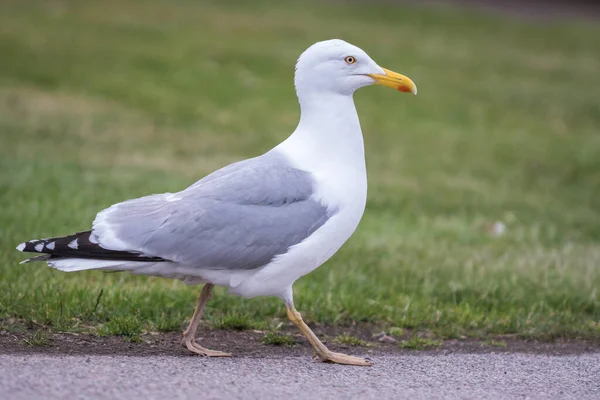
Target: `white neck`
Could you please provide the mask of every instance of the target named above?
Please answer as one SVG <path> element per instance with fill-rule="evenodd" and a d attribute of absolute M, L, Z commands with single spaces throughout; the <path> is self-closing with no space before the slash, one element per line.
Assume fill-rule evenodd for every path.
<path fill-rule="evenodd" d="M 332 94 L 319 93 L 312 96 L 299 93 L 301 117 L 295 132 L 276 148 L 292 158 L 299 166 L 307 170 L 315 171 L 332 164 L 342 165 L 346 168 L 353 167 L 365 172 L 364 145 L 361 128 L 352 95 Z"/>

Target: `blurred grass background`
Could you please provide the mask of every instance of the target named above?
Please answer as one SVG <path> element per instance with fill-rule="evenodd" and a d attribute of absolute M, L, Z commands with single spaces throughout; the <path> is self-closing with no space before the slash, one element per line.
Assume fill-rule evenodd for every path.
<path fill-rule="evenodd" d="M 8 1 L 0 6 L 0 318 L 18 318 L 69 331 L 130 317 L 148 329 L 177 330 L 191 314 L 199 287 L 187 287 L 176 281 L 94 272 L 64 274 L 39 264 L 17 265 L 23 256 L 13 248 L 23 240 L 88 229 L 97 211 L 115 202 L 151 193 L 179 190 L 226 163 L 260 154 L 284 139 L 295 127 L 299 115 L 292 79 L 295 60 L 312 42 L 337 37 L 362 47 L 381 65 L 414 78 L 420 89 L 416 98 L 380 88 L 362 89 L 355 97 L 365 137 L 370 186 L 367 210 L 357 232 L 331 261 L 295 284 L 296 305 L 310 321 L 332 324 L 367 322 L 428 331 L 442 337 L 512 334 L 537 338 L 600 338 L 600 105 L 598 25 L 579 21 L 536 21 L 448 6 L 426 7 L 392 3 L 282 2 L 134 1 Z M 228 327 L 227 321 L 263 327 L 286 315 L 281 300 L 264 298 L 245 300 L 219 293 L 208 305 L 208 319 L 215 327 Z M 494 236 L 487 228 L 497 220 L 507 225 L 505 235 Z"/>

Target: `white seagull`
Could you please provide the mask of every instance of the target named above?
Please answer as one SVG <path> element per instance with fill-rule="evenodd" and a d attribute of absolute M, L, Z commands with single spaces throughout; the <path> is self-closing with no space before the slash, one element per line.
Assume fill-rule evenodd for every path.
<path fill-rule="evenodd" d="M 28 241 L 16 247 L 20 251 L 44 254 L 24 261 L 45 261 L 50 267 L 67 272 L 87 270 L 120 271 L 182 280 L 187 284 L 205 284 L 200 293 L 195 311 L 188 327 L 183 334 L 183 343 L 191 352 L 205 356 L 231 356 L 227 353 L 206 349 L 196 342 L 195 334 L 205 306 L 215 285 L 227 287 L 229 293 L 250 298 L 257 296 L 278 296 L 285 302 L 289 319 L 302 331 L 323 361 L 361 366 L 372 365 L 368 360 L 330 351 L 307 326 L 294 306 L 292 286 L 297 279 L 311 272 L 332 257 L 354 232 L 363 214 L 367 197 L 367 180 L 362 133 L 353 98 L 354 91 L 374 83 L 415 94 L 416 84 L 407 77 L 380 67 L 361 49 L 344 41 L 335 39 L 314 43 L 297 60 L 294 82 L 302 114 L 297 129 L 284 141 L 263 155 L 231 164 L 210 174 L 180 192 L 151 195 L 118 203 L 98 213 L 90 230 L 63 237 Z"/>

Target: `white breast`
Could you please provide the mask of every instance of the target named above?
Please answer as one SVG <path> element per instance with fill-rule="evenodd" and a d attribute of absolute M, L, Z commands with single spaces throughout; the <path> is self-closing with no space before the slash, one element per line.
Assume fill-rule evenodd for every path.
<path fill-rule="evenodd" d="M 367 182 L 363 138 L 352 96 L 332 93 L 322 93 L 317 97 L 299 98 L 301 107 L 301 119 L 294 133 L 273 150 L 284 156 L 294 168 L 311 173 L 315 181 L 315 190 L 312 196 L 335 213 L 327 222 L 302 242 L 292 247 L 284 254 L 275 257 L 271 263 L 257 270 L 249 271 L 230 280 L 229 291 L 246 297 L 263 296 L 278 296 L 286 299 L 291 293 L 291 285 L 300 277 L 314 270 L 330 258 L 348 239 L 356 229 L 364 211 L 367 193 Z"/>
<path fill-rule="evenodd" d="M 367 182 L 363 159 L 356 163 L 343 166 L 335 162 L 325 165 L 321 164 L 318 171 L 312 173 L 316 183 L 314 197 L 320 201 L 330 209 L 337 211 L 326 223 L 301 243 L 290 248 L 287 253 L 276 257 L 271 263 L 262 268 L 244 276 L 242 281 L 236 286 L 231 285 L 229 292 L 247 297 L 264 296 L 276 296 L 283 297 L 290 286 L 300 277 L 307 274 L 317 268 L 329 259 L 349 238 L 356 229 L 365 209 L 367 193 Z"/>

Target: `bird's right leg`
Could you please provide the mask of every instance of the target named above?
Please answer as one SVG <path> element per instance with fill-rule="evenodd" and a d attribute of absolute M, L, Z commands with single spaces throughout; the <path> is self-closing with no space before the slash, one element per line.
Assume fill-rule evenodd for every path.
<path fill-rule="evenodd" d="M 331 351 L 322 343 L 303 320 L 299 312 L 295 308 L 291 296 L 286 302 L 287 315 L 290 321 L 294 323 L 301 331 L 313 347 L 322 361 L 340 364 L 363 366 L 371 366 L 372 364 L 369 360 L 344 354 Z"/>
<path fill-rule="evenodd" d="M 212 295 L 213 284 L 207 283 L 203 288 L 198 298 L 197 305 L 192 318 L 188 327 L 183 334 L 183 345 L 192 352 L 203 356 L 212 357 L 226 357 L 231 356 L 231 354 L 207 349 L 196 343 L 195 337 L 197 329 L 203 313 L 204 307 Z"/>

